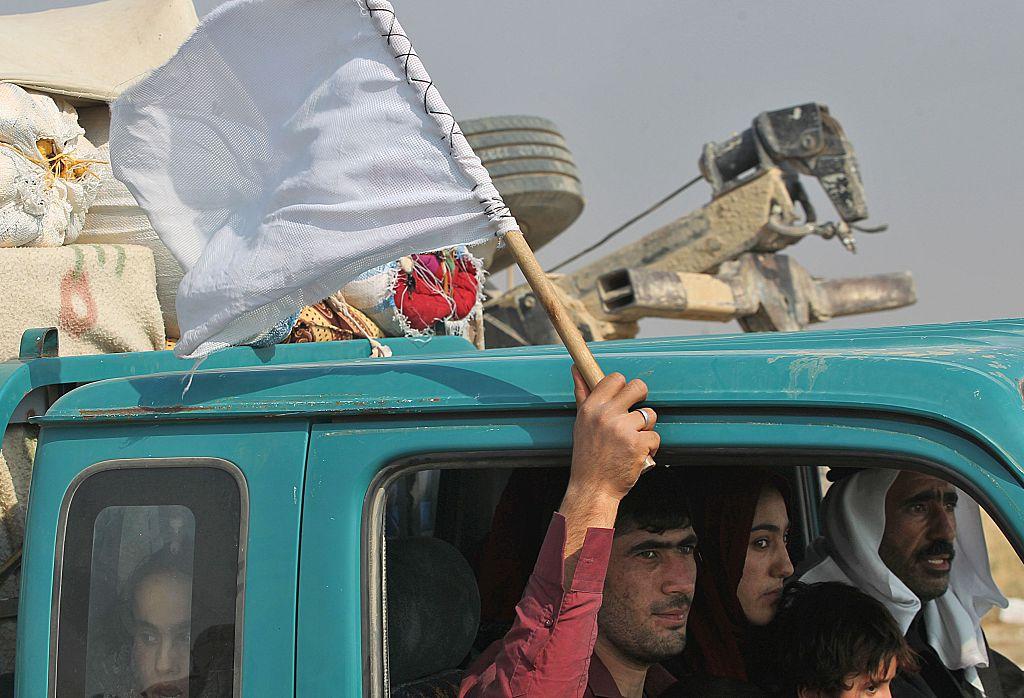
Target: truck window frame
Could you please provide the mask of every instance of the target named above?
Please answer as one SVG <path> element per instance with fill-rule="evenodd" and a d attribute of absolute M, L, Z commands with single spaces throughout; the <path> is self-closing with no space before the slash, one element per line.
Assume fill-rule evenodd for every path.
<path fill-rule="evenodd" d="M 386 498 L 388 487 L 400 478 L 424 470 L 456 470 L 518 468 L 535 468 L 568 466 L 571 453 L 567 450 L 533 450 L 478 451 L 450 454 L 432 453 L 415 455 L 393 461 L 380 470 L 370 484 L 364 503 L 362 521 L 363 532 L 361 578 L 363 593 L 363 642 L 368 649 L 369 669 L 363 692 L 375 698 L 390 698 L 390 677 L 388 666 L 386 608 L 386 572 L 384 564 L 385 541 L 384 528 Z"/>
<path fill-rule="evenodd" d="M 364 677 L 363 694 L 375 698 L 389 698 L 391 688 L 388 668 L 385 549 L 385 507 L 388 487 L 400 478 L 423 470 L 441 470 L 564 467 L 570 464 L 571 450 L 552 449 L 426 453 L 398 459 L 385 465 L 372 480 L 365 495 L 362 519 L 362 557 L 361 574 L 363 605 L 363 643 L 367 650 L 368 670 Z M 967 493 L 992 519 L 1024 564 L 1024 541 L 1006 533 L 1012 529 L 992 501 L 955 469 L 937 460 L 905 454 L 890 454 L 883 451 L 816 448 L 783 445 L 770 447 L 696 448 L 662 446 L 659 459 L 669 462 L 700 461 L 701 465 L 724 467 L 739 463 L 755 465 L 786 459 L 787 465 L 803 467 L 817 478 L 819 466 L 878 468 L 909 470 L 940 477 Z M 801 521 L 809 535 L 820 535 L 819 506 L 823 495 L 819 483 L 810 484 L 808 477 L 800 477 L 800 489 L 792 494 L 801 508 Z"/>
<path fill-rule="evenodd" d="M 50 655 L 48 665 L 48 697 L 57 698 L 57 670 L 59 659 L 59 635 L 62 585 L 64 569 L 64 550 L 67 534 L 68 519 L 75 496 L 83 484 L 91 477 L 99 473 L 115 470 L 152 469 L 206 468 L 225 472 L 232 478 L 238 489 L 239 501 L 239 516 L 237 572 L 234 617 L 234 633 L 233 664 L 237 678 L 233 683 L 233 697 L 237 698 L 241 695 L 243 646 L 244 642 L 245 577 L 248 542 L 249 508 L 249 491 L 243 471 L 234 463 L 222 457 L 165 457 L 110 459 L 97 462 L 80 471 L 70 483 L 61 501 L 56 533 L 53 586 L 51 601 L 50 634 Z"/>

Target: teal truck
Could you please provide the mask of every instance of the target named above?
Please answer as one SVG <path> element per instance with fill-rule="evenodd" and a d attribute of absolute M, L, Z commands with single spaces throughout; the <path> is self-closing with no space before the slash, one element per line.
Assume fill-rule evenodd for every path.
<path fill-rule="evenodd" d="M 392 358 L 368 358 L 368 346 L 359 341 L 224 350 L 196 366 L 164 352 L 58 358 L 55 330 L 26 332 L 20 360 L 0 364 L 0 423 L 38 429 L 17 600 L 0 607 L 18 618 L 14 689 L 18 697 L 138 695 L 150 672 L 165 673 L 153 695 L 280 697 L 453 695 L 465 661 L 503 631 L 543 530 L 567 469 L 574 413 L 568 355 L 557 345 L 478 351 L 460 338 L 388 339 Z M 958 485 L 985 509 L 1019 556 L 1024 552 L 1024 319 L 898 328 L 614 341 L 592 345 L 603 368 L 646 380 L 663 442 L 657 461 L 669 466 L 763 464 L 789 479 L 794 495 L 793 556 L 817 535 L 822 468 L 846 466 L 904 468 L 936 474 Z M 501 519 L 505 548 L 496 551 L 494 525 Z"/>

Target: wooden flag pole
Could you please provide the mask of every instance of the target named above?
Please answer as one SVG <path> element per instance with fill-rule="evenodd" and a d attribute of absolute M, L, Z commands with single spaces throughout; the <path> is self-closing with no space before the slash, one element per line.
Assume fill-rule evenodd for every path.
<path fill-rule="evenodd" d="M 593 389 L 605 376 L 579 330 L 560 301 L 550 280 L 540 265 L 520 230 L 514 230 L 504 234 L 504 239 L 526 279 L 547 313 L 556 331 L 569 353 L 577 369 L 589 387 Z M 649 455 L 645 461 L 644 470 L 654 466 L 655 462 Z"/>

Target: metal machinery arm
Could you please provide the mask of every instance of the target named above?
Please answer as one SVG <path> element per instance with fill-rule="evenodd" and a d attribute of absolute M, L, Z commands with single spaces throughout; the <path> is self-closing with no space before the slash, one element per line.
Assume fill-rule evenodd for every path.
<path fill-rule="evenodd" d="M 638 319 L 651 316 L 723 321 L 737 319 L 745 331 L 794 330 L 838 316 L 902 307 L 917 301 L 910 272 L 828 282 L 815 279 L 794 261 L 776 252 L 810 235 L 839 239 L 848 250 L 855 251 L 852 231 L 879 232 L 885 228 L 862 228 L 854 225 L 868 216 L 863 187 L 852 146 L 826 106 L 812 103 L 760 114 L 749 129 L 723 142 L 705 144 L 700 161 L 702 175 L 712 185 L 713 197 L 708 204 L 573 272 L 552 278 L 574 320 L 587 340 L 635 337 Z M 557 337 L 528 286 L 517 287 L 485 303 L 486 344 L 491 347 L 557 343 Z M 836 222 L 819 223 L 800 180 L 800 175 L 817 177 L 840 217 Z M 793 201 L 799 202 L 804 218 L 799 222 Z"/>

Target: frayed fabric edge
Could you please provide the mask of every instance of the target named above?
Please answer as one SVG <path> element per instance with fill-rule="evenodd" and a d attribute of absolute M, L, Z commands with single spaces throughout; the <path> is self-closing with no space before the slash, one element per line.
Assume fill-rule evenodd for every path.
<path fill-rule="evenodd" d="M 234 346 L 244 346 L 255 337 L 266 331 L 266 328 L 255 333 L 250 330 L 243 331 L 239 329 L 250 316 L 268 307 L 279 306 L 278 318 L 274 324 L 283 320 L 300 311 L 302 306 L 296 307 L 290 303 L 284 303 L 285 297 L 249 310 L 229 322 L 224 326 L 201 340 L 193 347 L 189 349 L 189 345 L 183 337 L 175 347 L 174 353 L 177 358 L 188 359 L 198 359 Z M 478 265 L 478 303 L 483 290 L 483 280 L 487 276 L 481 260 L 471 253 L 472 249 L 492 241 L 492 236 L 487 236 L 464 244 L 466 251 Z M 367 271 L 382 265 L 376 265 L 343 280 L 334 291 L 325 293 L 322 297 L 326 297 Z M 433 252 L 445 249 L 457 248 L 464 245 L 448 245 L 428 252 Z M 205 328 L 201 326 L 186 333 L 203 333 Z M 332 281 L 330 285 L 334 286 L 336 282 Z M 481 279 L 480 272 L 485 275 Z M 425 339 L 434 334 L 430 333 Z M 466 319 L 471 319 L 471 314 Z"/>

